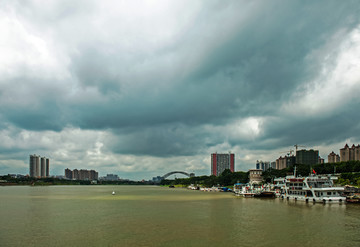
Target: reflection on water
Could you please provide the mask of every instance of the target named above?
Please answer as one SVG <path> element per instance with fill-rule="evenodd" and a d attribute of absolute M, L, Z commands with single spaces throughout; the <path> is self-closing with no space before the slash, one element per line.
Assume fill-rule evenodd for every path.
<path fill-rule="evenodd" d="M 360 218 L 360 205 L 340 204 L 315 204 L 275 199 L 265 200 L 234 197 L 231 193 L 215 193 L 147 186 L 54 186 L 50 187 L 0 187 L 0 246 L 7 246 L 201 246 L 339 246 L 359 246 Z M 111 195 L 111 191 L 116 191 L 116 195 Z"/>

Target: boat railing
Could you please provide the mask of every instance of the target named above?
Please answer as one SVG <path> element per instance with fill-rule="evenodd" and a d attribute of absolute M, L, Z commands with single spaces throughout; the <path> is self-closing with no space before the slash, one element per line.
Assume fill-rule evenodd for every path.
<path fill-rule="evenodd" d="M 335 187 L 333 185 L 329 184 L 310 184 L 309 187 L 312 188 L 328 188 Z"/>

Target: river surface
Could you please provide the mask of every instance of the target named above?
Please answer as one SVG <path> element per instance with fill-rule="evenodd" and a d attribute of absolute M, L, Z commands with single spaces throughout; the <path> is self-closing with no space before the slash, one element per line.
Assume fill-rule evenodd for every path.
<path fill-rule="evenodd" d="M 256 246 L 360 246 L 360 205 L 316 204 L 307 204 L 303 202 L 291 202 L 275 199 L 237 198 L 231 193 L 203 192 L 152 186 L 46 186 L 42 187 L 18 186 L 0 187 L 0 246 L 207 246 L 243 247 Z M 116 195 L 110 195 L 113 190 Z"/>

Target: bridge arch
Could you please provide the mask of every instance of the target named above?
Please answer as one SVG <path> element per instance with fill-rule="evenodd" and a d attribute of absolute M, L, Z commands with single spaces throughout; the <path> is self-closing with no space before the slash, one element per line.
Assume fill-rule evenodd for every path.
<path fill-rule="evenodd" d="M 174 174 L 179 173 L 185 175 L 189 177 L 193 177 L 196 175 L 193 173 L 189 173 L 182 171 L 174 171 L 167 173 L 161 177 L 164 179 L 165 179 L 170 176 Z"/>

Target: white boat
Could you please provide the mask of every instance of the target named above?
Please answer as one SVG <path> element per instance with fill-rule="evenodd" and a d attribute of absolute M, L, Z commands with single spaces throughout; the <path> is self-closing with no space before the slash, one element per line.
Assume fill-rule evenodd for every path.
<path fill-rule="evenodd" d="M 251 184 L 247 184 L 237 183 L 238 184 L 234 184 L 233 190 L 236 196 L 249 197 L 254 197 L 258 191 L 258 188 Z"/>
<path fill-rule="evenodd" d="M 275 193 L 276 198 L 277 197 L 281 197 L 284 194 L 285 190 L 285 178 L 275 178 L 274 181 L 273 189 Z"/>
<path fill-rule="evenodd" d="M 322 176 L 318 175 L 312 175 L 314 176 L 305 177 L 287 176 L 284 180 L 284 187 L 280 198 L 291 200 L 296 200 L 308 202 L 334 203 L 345 202 L 347 198 L 340 194 L 344 191 L 344 187 L 336 187 L 333 182 L 336 178 L 329 175 Z"/>

